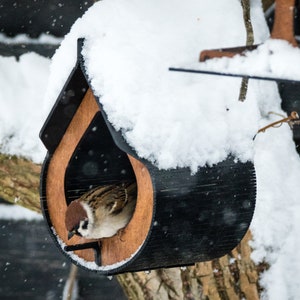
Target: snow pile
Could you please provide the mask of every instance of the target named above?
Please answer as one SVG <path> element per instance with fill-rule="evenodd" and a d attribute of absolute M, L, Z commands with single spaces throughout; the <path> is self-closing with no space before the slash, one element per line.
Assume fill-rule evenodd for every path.
<path fill-rule="evenodd" d="M 48 34 L 42 34 L 37 38 L 31 38 L 29 37 L 25 34 L 19 34 L 13 37 L 8 37 L 0 32 L 0 41 L 1 43 L 12 44 L 49 44 L 58 45 L 61 43 L 62 39 Z"/>
<path fill-rule="evenodd" d="M 29 53 L 21 56 L 18 62 L 15 57 L 0 57 L 0 82 L 1 86 L 0 91 L 0 151 L 12 154 L 25 156 L 36 162 L 41 162 L 45 156 L 45 151 L 38 139 L 39 131 L 49 111 L 43 110 L 43 99 L 48 80 L 50 60 L 34 53 Z"/>
<path fill-rule="evenodd" d="M 251 76 L 257 76 L 273 78 L 278 78 L 294 80 L 300 80 L 300 49 L 292 46 L 287 41 L 270 39 L 256 49 L 257 50 L 248 51 L 243 55 L 238 55 L 232 58 L 227 58 L 227 57 L 208 60 L 202 63 L 193 63 L 182 68 L 189 69 L 219 72 L 227 74 L 239 74 Z"/>
<path fill-rule="evenodd" d="M 30 221 L 37 220 L 39 221 L 43 219 L 42 215 L 38 213 L 23 207 L 16 205 L 12 205 L 0 204 L 0 220 L 26 220 Z"/>
<path fill-rule="evenodd" d="M 300 175 L 300 163 L 299 156 L 295 150 L 295 146 L 291 138 L 291 131 L 287 125 L 284 125 L 279 128 L 271 129 L 263 134 L 257 134 L 255 148 L 255 165 L 258 185 L 258 189 L 256 209 L 251 228 L 254 237 L 254 241 L 250 244 L 254 249 L 252 257 L 255 262 L 267 261 L 272 267 L 262 275 L 261 285 L 265 288 L 262 299 L 278 300 L 283 299 L 288 299 L 295 300 L 299 298 L 300 290 L 298 275 L 300 271 L 300 262 L 298 254 L 300 243 L 299 233 L 300 229 L 300 221 L 299 217 L 300 207 L 300 203 L 299 199 L 300 191 L 299 181 Z"/>
<path fill-rule="evenodd" d="M 148 1 L 132 0 L 125 2 L 118 0 L 100 1 L 79 20 L 75 24 L 56 55 L 52 67 L 52 72 L 46 98 L 48 103 L 53 103 L 75 63 L 76 57 L 76 39 L 84 36 L 86 40 L 83 52 L 85 63 L 93 89 L 103 105 L 110 121 L 117 130 L 121 130 L 128 143 L 136 150 L 140 157 L 146 158 L 161 168 L 189 167 L 195 172 L 198 166 L 217 163 L 223 160 L 232 152 L 240 161 L 253 160 L 253 138 L 258 128 L 258 118 L 259 114 L 253 94 L 249 93 L 249 101 L 243 105 L 237 101 L 242 80 L 223 78 L 216 81 L 214 77 L 189 75 L 169 72 L 168 68 L 176 63 L 197 61 L 200 50 L 208 47 L 229 46 L 244 43 L 245 35 L 241 5 L 238 1 L 232 1 L 232 7 L 226 15 L 226 22 L 220 22 L 218 13 L 228 9 L 228 3 L 220 0 L 210 3 L 198 0 L 180 1 Z M 260 23 L 263 18 L 262 10 L 256 10 L 256 17 Z M 266 31 L 256 36 L 258 41 L 267 36 Z M 228 32 L 224 36 L 210 32 Z M 254 8 L 258 7 L 258 1 L 253 1 Z"/>

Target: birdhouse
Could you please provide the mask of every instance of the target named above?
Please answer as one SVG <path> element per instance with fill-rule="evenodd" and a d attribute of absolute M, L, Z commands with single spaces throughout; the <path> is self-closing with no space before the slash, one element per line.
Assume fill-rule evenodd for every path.
<path fill-rule="evenodd" d="M 41 201 L 43 212 L 51 234 L 56 244 L 67 257 L 79 266 L 107 275 L 119 273 L 189 265 L 219 257 L 227 253 L 237 246 L 247 231 L 254 212 L 256 193 L 256 180 L 254 167 L 252 162 L 243 163 L 231 157 L 215 165 L 202 167 L 193 175 L 189 168 L 179 168 L 167 170 L 160 169 L 149 161 L 139 157 L 134 149 L 130 147 L 120 132 L 111 125 L 98 99 L 93 93 L 84 68 L 81 54 L 82 40 L 78 41 L 78 59 L 40 133 L 40 137 L 48 151 L 43 167 L 41 178 Z M 67 207 L 70 203 L 94 187 L 119 183 L 124 181 L 135 181 L 137 185 L 137 200 L 134 214 L 127 226 L 113 237 L 95 240 L 91 240 L 76 236 L 69 240 L 64 220 Z"/>

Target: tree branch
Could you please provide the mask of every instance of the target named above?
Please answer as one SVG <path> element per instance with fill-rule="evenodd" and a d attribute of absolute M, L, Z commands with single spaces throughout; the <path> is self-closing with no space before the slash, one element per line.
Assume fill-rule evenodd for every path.
<path fill-rule="evenodd" d="M 12 203 L 20 205 L 40 213 L 41 212 L 39 196 L 39 179 L 41 168 L 41 166 L 33 163 L 25 159 L 20 157 L 12 156 L 0 153 L 0 198 Z"/>
<path fill-rule="evenodd" d="M 254 41 L 254 36 L 253 29 L 251 21 L 250 6 L 250 0 L 241 0 L 241 3 L 243 11 L 243 16 L 246 32 L 246 46 L 250 46 L 253 45 Z M 241 84 L 239 97 L 239 101 L 243 102 L 246 98 L 248 87 L 249 78 L 243 78 Z"/>

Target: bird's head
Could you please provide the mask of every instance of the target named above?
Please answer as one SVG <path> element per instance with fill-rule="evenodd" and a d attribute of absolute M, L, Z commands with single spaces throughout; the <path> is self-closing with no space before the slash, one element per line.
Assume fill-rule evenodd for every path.
<path fill-rule="evenodd" d="M 75 234 L 79 236 L 85 237 L 88 236 L 89 228 L 89 220 L 87 212 L 82 203 L 77 200 L 76 200 L 71 202 L 71 203 L 67 208 L 65 216 L 65 225 L 68 232 L 68 239 L 72 238 Z"/>

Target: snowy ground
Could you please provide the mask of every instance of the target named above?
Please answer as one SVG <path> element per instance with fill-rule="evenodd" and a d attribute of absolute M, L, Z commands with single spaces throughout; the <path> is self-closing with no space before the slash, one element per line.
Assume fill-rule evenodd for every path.
<path fill-rule="evenodd" d="M 245 45 L 245 35 L 240 1 L 168 0 L 127 0 L 105 0 L 98 3 L 77 21 L 57 52 L 50 66 L 50 60 L 32 53 L 21 56 L 20 61 L 10 58 L 0 57 L 0 151 L 25 156 L 40 163 L 45 155 L 45 150 L 38 138 L 38 133 L 61 88 L 73 67 L 76 57 L 76 39 L 81 36 L 86 38 L 83 54 L 93 88 L 103 104 L 112 124 L 123 132 L 125 138 L 138 152 L 140 156 L 149 159 L 162 168 L 188 166 L 194 171 L 200 166 L 216 163 L 226 158 L 232 152 L 239 160 L 254 160 L 257 176 L 257 205 L 251 229 L 254 236 L 252 257 L 257 263 L 265 259 L 272 267 L 262 275 L 261 283 L 265 290 L 263 298 L 271 300 L 298 299 L 300 288 L 297 275 L 300 271 L 300 260 L 297 254 L 300 247 L 299 194 L 300 161 L 292 139 L 292 133 L 287 125 L 258 134 L 254 142 L 253 137 L 259 128 L 279 118 L 275 115 L 269 115 L 270 111 L 283 114 L 276 85 L 272 82 L 250 81 L 246 102 L 242 103 L 237 100 L 241 80 L 237 79 L 169 72 L 168 68 L 172 66 L 196 66 L 200 50 Z M 292 69 L 293 73 L 286 72 L 286 64 L 280 55 L 269 58 L 267 50 L 262 48 L 263 57 L 251 60 L 251 66 L 272 68 L 272 73 L 298 78 L 297 68 Z M 265 40 L 269 37 L 259 0 L 252 0 L 251 5 L 256 44 Z M 280 54 L 282 50 L 290 57 L 291 52 L 298 61 L 299 50 L 282 43 L 268 41 L 267 46 Z M 226 60 L 217 66 L 241 72 Z M 239 67 L 244 59 L 235 65 Z"/>
<path fill-rule="evenodd" d="M 3 220 L 26 220 L 30 221 L 37 220 L 43 220 L 42 215 L 31 210 L 16 205 L 0 204 L 0 219 Z"/>

